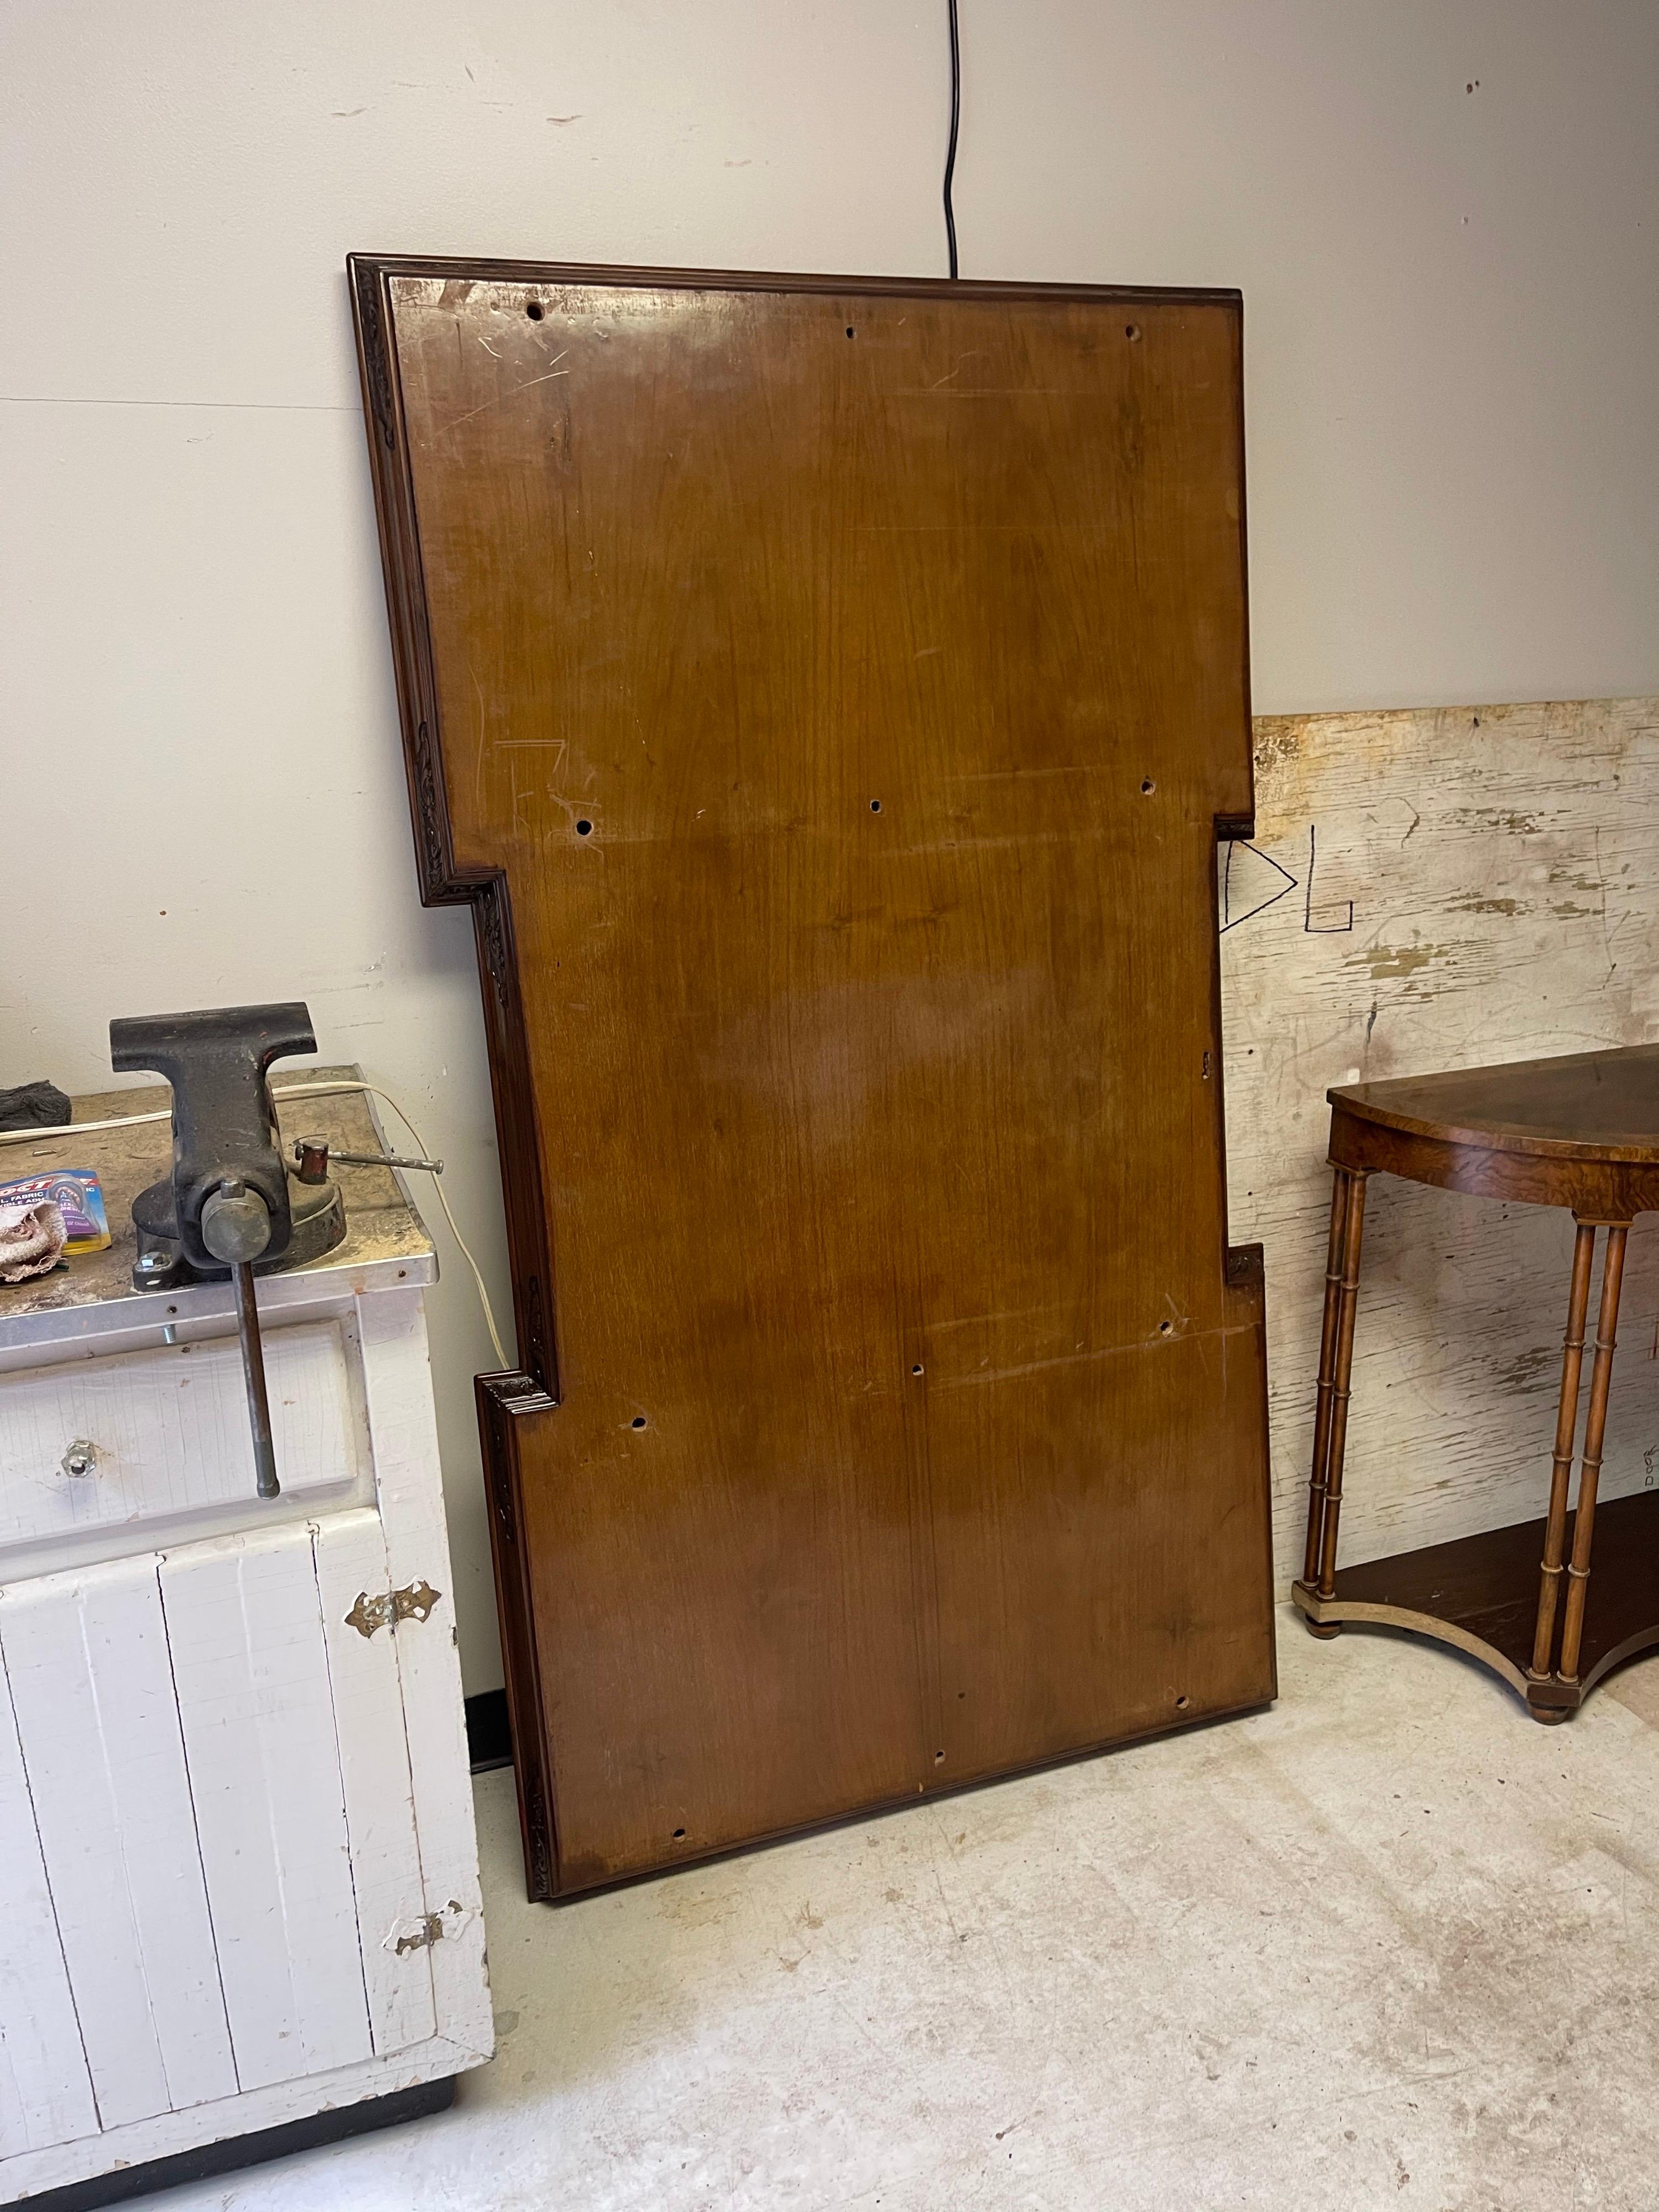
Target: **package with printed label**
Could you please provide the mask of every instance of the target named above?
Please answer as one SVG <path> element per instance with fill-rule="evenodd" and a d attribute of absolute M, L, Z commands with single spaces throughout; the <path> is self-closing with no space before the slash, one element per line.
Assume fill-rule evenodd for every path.
<path fill-rule="evenodd" d="M 61 1212 L 67 1237 L 64 1251 L 69 1256 L 107 1249 L 112 1242 L 100 1177 L 93 1171 L 59 1170 L 46 1175 L 0 1183 L 0 1208 L 29 1209 L 46 1202 L 57 1206 Z"/>

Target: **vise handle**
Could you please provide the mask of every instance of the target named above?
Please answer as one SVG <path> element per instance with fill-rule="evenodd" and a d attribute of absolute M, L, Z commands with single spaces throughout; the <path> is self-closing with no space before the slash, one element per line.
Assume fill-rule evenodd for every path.
<path fill-rule="evenodd" d="M 317 1049 L 308 1011 L 301 1002 L 114 1018 L 110 1026 L 112 1066 L 118 1072 L 153 1071 L 164 1076 L 172 1087 L 172 1231 L 187 1263 L 201 1270 L 228 1266 L 234 1290 L 258 1494 L 270 1498 L 279 1495 L 252 1267 L 254 1260 L 277 1256 L 289 1247 L 293 1228 L 288 1185 L 266 1076 L 277 1058 Z"/>

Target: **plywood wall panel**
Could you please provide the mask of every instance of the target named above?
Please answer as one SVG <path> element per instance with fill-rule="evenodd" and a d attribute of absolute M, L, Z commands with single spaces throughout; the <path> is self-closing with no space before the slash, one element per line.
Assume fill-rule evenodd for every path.
<path fill-rule="evenodd" d="M 1281 1583 L 1299 1569 L 1329 1202 L 1325 1092 L 1331 1085 L 1651 1041 L 1659 1034 L 1659 700 L 1632 700 L 1266 719 L 1255 724 L 1256 839 L 1224 856 L 1223 976 L 1231 1235 L 1266 1246 L 1276 1565 Z M 1543 1510 L 1573 1231 L 1565 1212 L 1452 1195 L 1381 1176 L 1370 1188 L 1347 1452 L 1342 1555 L 1352 1561 L 1492 1528 Z M 1644 1219 L 1632 1234 L 1601 1494 L 1618 1497 L 1659 1480 L 1659 1224 Z"/>

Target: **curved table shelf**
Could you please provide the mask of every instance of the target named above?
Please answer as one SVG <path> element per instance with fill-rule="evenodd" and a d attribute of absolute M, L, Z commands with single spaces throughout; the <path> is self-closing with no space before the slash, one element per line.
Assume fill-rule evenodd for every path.
<path fill-rule="evenodd" d="M 1577 1684 L 1528 1680 L 1538 1600 L 1539 1565 L 1547 1527 L 1545 1517 L 1336 1571 L 1334 1597 L 1324 1600 L 1304 1581 L 1294 1584 L 1292 1597 L 1311 1626 L 1333 1632 L 1344 1625 L 1383 1625 L 1422 1634 L 1455 1646 L 1490 1667 L 1527 1702 L 1535 1718 L 1564 1721 L 1609 1671 L 1659 1643 L 1659 1491 L 1602 1504 L 1596 1517 L 1600 1547 L 1589 1593 Z"/>

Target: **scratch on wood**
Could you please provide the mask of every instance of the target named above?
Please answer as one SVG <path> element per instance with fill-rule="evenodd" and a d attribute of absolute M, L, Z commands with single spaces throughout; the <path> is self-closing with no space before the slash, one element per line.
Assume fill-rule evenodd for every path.
<path fill-rule="evenodd" d="M 502 404 L 523 392 L 555 377 L 568 375 L 570 371 L 550 368 L 547 371 L 520 383 L 505 393 L 501 393 L 455 417 L 441 427 L 447 432 L 454 430 L 479 414 Z M 564 360 L 568 348 L 554 357 L 555 362 Z"/>
<path fill-rule="evenodd" d="M 1516 809 L 1509 810 L 1476 807 L 1452 810 L 1444 818 L 1449 824 L 1483 830 L 1498 830 L 1514 835 L 1534 835 L 1539 833 L 1540 824 L 1534 815 Z"/>

